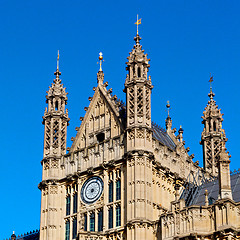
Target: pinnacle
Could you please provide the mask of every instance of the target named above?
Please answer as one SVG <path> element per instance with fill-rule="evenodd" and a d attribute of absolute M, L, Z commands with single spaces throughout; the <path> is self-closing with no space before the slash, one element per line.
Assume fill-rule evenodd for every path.
<path fill-rule="evenodd" d="M 99 70 L 97 74 L 97 83 L 101 85 L 103 84 L 104 78 L 104 74 L 102 70 Z"/>
<path fill-rule="evenodd" d="M 137 45 L 140 45 L 141 36 L 140 38 L 139 34 L 137 34 L 135 38 L 134 36 L 134 39 Z"/>
<path fill-rule="evenodd" d="M 212 98 L 216 95 L 212 92 L 212 88 L 211 87 L 210 92 L 208 95 L 209 96 L 211 101 L 214 99 Z"/>
<path fill-rule="evenodd" d="M 56 75 L 56 79 L 54 79 L 55 84 L 57 82 L 61 82 L 60 78 L 58 77 L 62 74 L 61 73 L 57 67 L 57 69 L 55 73 L 54 71 L 54 75 Z"/>

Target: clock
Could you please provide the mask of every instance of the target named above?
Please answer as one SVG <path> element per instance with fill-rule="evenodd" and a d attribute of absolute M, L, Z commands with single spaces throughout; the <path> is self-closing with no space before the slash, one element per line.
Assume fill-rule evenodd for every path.
<path fill-rule="evenodd" d="M 83 202 L 89 204 L 96 202 L 100 197 L 102 193 L 103 189 L 103 182 L 101 178 L 96 176 L 94 176 L 85 181 L 81 189 L 81 197 Z"/>

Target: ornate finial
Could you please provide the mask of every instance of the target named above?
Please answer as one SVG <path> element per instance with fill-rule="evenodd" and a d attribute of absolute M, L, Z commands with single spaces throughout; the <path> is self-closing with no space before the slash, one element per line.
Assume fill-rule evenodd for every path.
<path fill-rule="evenodd" d="M 182 134 L 184 130 L 183 129 L 181 124 L 178 132 Z"/>
<path fill-rule="evenodd" d="M 170 115 L 170 103 L 168 99 L 167 104 L 168 105 L 166 105 L 168 113 L 168 118 Z"/>
<path fill-rule="evenodd" d="M 99 71 L 102 71 L 102 64 L 104 60 L 103 59 L 103 54 L 101 51 L 99 54 L 99 59 L 100 63 L 99 61 L 100 66 Z"/>
<path fill-rule="evenodd" d="M 137 16 L 137 22 L 134 23 L 137 25 L 137 36 L 138 34 L 138 25 L 142 24 L 141 23 L 141 19 L 138 19 L 138 13 Z"/>
<path fill-rule="evenodd" d="M 13 230 L 13 234 L 11 236 L 11 240 L 16 240 L 15 230 L 14 232 Z"/>
<path fill-rule="evenodd" d="M 178 132 L 179 134 L 179 140 L 182 144 L 183 140 L 183 131 L 184 131 L 182 127 L 182 126 L 181 124 Z"/>
<path fill-rule="evenodd" d="M 57 71 L 59 68 L 59 50 L 58 50 L 57 63 Z"/>
<path fill-rule="evenodd" d="M 103 84 L 104 76 L 104 74 L 102 70 L 102 63 L 104 60 L 103 59 L 103 55 L 101 51 L 99 54 L 99 62 L 100 66 L 99 70 L 97 74 L 97 80 L 98 84 Z"/>

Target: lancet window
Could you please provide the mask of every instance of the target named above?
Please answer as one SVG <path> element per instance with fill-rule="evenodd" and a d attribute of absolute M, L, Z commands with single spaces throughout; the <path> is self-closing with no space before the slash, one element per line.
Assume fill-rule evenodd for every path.
<path fill-rule="evenodd" d="M 84 216 L 84 231 L 87 231 L 88 221 L 87 222 L 88 217 L 87 219 L 87 213 L 85 213 Z"/>
<path fill-rule="evenodd" d="M 95 231 L 95 214 L 93 211 L 90 215 L 90 231 Z"/>
<path fill-rule="evenodd" d="M 72 238 L 75 239 L 76 239 L 77 235 L 77 218 L 74 218 L 72 224 Z"/>
<path fill-rule="evenodd" d="M 67 216 L 70 215 L 71 205 L 71 197 L 69 194 L 66 198 L 66 214 Z"/>
<path fill-rule="evenodd" d="M 116 208 L 116 227 L 117 227 L 121 225 L 121 208 L 119 204 Z"/>
<path fill-rule="evenodd" d="M 103 210 L 101 210 L 103 209 L 99 210 L 98 215 L 98 231 L 103 231 Z"/>
<path fill-rule="evenodd" d="M 70 222 L 68 221 L 66 221 L 65 226 L 65 240 L 70 240 Z"/>
<path fill-rule="evenodd" d="M 113 207 L 111 207 L 113 206 L 109 207 L 108 212 L 108 227 L 109 229 L 113 228 Z"/>
<path fill-rule="evenodd" d="M 121 198 L 121 181 L 119 178 L 116 182 L 116 200 L 120 200 Z"/>

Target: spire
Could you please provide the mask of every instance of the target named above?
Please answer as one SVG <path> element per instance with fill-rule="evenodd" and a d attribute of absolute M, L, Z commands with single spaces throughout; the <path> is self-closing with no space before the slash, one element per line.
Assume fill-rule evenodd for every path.
<path fill-rule="evenodd" d="M 97 75 L 97 83 L 99 84 L 103 84 L 104 78 L 104 74 L 102 68 L 102 64 L 104 60 L 103 59 L 103 55 L 101 51 L 99 54 L 99 63 L 100 67 L 98 72 Z"/>
<path fill-rule="evenodd" d="M 204 129 L 202 133 L 201 140 L 200 144 L 203 146 L 203 151 L 204 169 L 211 174 L 216 176 L 218 171 L 217 164 L 222 147 L 223 146 L 225 146 L 225 142 L 227 141 L 224 130 L 222 129 L 223 115 L 218 107 L 214 98 L 215 95 L 212 90 L 212 86 L 210 85 L 210 91 L 208 95 L 210 99 L 203 113 L 202 119 L 203 119 L 202 123 L 204 124 Z M 212 81 L 213 83 L 213 78 L 211 75 L 209 81 L 211 85 Z"/>

